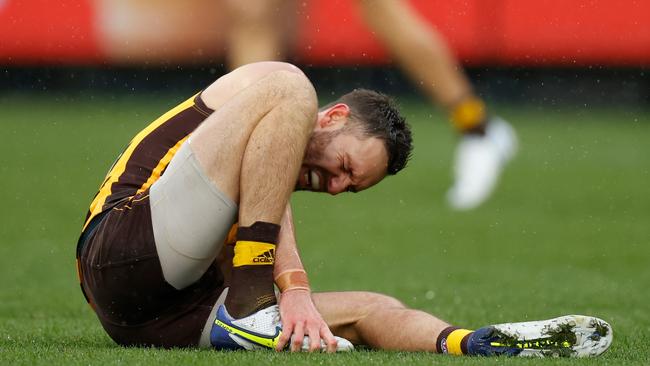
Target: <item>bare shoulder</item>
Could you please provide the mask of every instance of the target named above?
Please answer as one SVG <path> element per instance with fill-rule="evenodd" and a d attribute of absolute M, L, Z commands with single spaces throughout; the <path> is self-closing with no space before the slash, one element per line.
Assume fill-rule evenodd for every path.
<path fill-rule="evenodd" d="M 203 91 L 202 98 L 209 107 L 216 110 L 237 93 L 271 74 L 291 74 L 298 75 L 303 79 L 308 81 L 303 72 L 297 67 L 289 63 L 270 61 L 265 61 L 244 65 L 219 78 L 207 88 Z"/>

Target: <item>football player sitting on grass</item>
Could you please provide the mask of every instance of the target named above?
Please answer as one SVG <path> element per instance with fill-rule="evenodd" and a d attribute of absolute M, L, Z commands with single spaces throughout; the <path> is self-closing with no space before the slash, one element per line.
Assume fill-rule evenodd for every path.
<path fill-rule="evenodd" d="M 344 192 L 361 192 L 405 167 L 412 149 L 410 129 L 389 97 L 369 90 L 354 90 L 319 110 L 313 85 L 298 68 L 286 63 L 266 62 L 245 65 L 225 75 L 201 92 L 161 116 L 134 137 L 115 162 L 91 204 L 77 247 L 78 266 L 82 288 L 106 332 L 120 345 L 172 347 L 200 346 L 227 349 L 321 350 L 330 352 L 351 350 L 355 344 L 381 349 L 475 355 L 521 355 L 596 356 L 610 346 L 613 334 L 608 323 L 593 317 L 571 315 L 544 321 L 492 325 L 473 331 L 453 326 L 425 312 L 409 309 L 393 297 L 367 292 L 312 293 L 296 247 L 289 197 L 294 190 L 307 190 L 335 195 Z M 274 290 L 274 283 L 280 290 L 279 299 Z"/>

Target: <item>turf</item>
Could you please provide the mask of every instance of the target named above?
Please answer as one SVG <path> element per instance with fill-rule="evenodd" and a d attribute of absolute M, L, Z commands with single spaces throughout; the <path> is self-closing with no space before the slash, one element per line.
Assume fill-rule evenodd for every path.
<path fill-rule="evenodd" d="M 300 192 L 293 197 L 299 245 L 316 291 L 364 289 L 389 294 L 412 306 L 435 314 L 455 324 L 473 327 L 499 322 L 546 318 L 568 313 L 594 314 L 612 322 L 615 342 L 606 354 L 595 360 L 538 360 L 457 358 L 419 353 L 360 351 L 343 355 L 320 355 L 257 353 L 224 353 L 202 350 L 127 349 L 116 346 L 105 334 L 79 291 L 74 268 L 74 246 L 85 211 L 108 167 L 136 131 L 176 102 L 173 96 L 152 99 L 145 95 L 115 100 L 99 96 L 57 97 L 42 95 L 0 96 L 2 138 L 0 157 L 0 364 L 321 364 L 347 365 L 366 364 L 650 364 L 647 346 L 650 342 L 650 270 L 650 115 L 649 111 L 586 106 L 556 109 L 515 106 L 499 108 L 500 113 L 516 125 L 522 148 L 492 199 L 475 212 L 455 213 L 446 207 L 442 197 L 451 180 L 449 172 L 455 139 L 446 123 L 426 105 L 415 102 L 403 106 L 416 134 L 416 153 L 408 170 L 361 194 L 346 194 L 336 198 Z"/>

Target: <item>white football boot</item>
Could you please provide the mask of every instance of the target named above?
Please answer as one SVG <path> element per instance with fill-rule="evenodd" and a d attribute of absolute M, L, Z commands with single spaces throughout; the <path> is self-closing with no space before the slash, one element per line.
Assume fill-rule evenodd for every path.
<path fill-rule="evenodd" d="M 280 319 L 280 314 L 278 305 L 271 306 L 246 317 L 239 319 L 235 319 L 229 315 L 223 303 L 218 309 L 215 320 L 210 335 L 210 340 L 213 347 L 220 350 L 242 350 L 275 349 L 282 333 L 282 327 Z M 354 346 L 346 339 L 339 337 L 335 337 L 338 343 L 337 348 L 337 352 L 344 352 L 354 350 Z M 302 351 L 309 351 L 309 337 L 305 336 L 302 345 Z M 321 340 L 321 351 L 327 350 L 325 343 Z"/>
<path fill-rule="evenodd" d="M 516 153 L 518 143 L 515 131 L 507 122 L 497 117 L 493 117 L 487 122 L 485 135 L 467 135 L 463 136 L 456 150 L 454 165 L 454 183 L 447 193 L 447 199 L 450 206 L 457 210 L 468 210 L 477 207 L 487 199 L 494 189 L 504 167 L 513 157 Z"/>
<path fill-rule="evenodd" d="M 469 335 L 467 342 L 467 350 L 470 355 L 492 356 L 499 355 L 526 357 L 595 357 L 606 351 L 612 343 L 613 335 L 611 326 L 603 320 L 595 317 L 579 315 L 569 315 L 547 320 L 499 324 L 480 328 Z"/>

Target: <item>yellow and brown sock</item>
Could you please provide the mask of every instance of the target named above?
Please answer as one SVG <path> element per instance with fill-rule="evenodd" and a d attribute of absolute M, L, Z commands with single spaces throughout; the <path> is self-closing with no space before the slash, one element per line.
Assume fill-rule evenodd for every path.
<path fill-rule="evenodd" d="M 468 337 L 473 333 L 473 331 L 456 327 L 448 327 L 443 329 L 439 335 L 436 342 L 436 349 L 438 353 L 442 353 L 456 355 L 465 355 L 468 353 L 467 346 Z"/>
<path fill-rule="evenodd" d="M 245 317 L 263 308 L 276 304 L 276 299 L 274 289 L 273 271 L 275 258 L 275 250 L 281 225 L 258 221 L 248 227 L 238 227 L 237 232 L 237 240 L 234 248 L 233 267 L 232 271 L 231 284 L 225 303 L 228 312 L 235 318 Z"/>
<path fill-rule="evenodd" d="M 452 106 L 450 110 L 450 119 L 454 126 L 460 133 L 469 134 L 484 134 L 487 117 L 487 113 L 485 104 L 482 99 L 471 96 L 464 99 Z"/>

